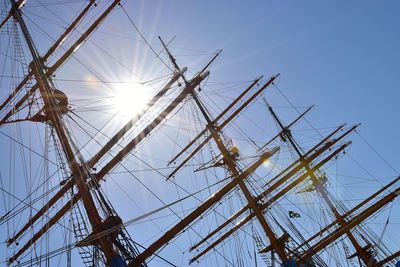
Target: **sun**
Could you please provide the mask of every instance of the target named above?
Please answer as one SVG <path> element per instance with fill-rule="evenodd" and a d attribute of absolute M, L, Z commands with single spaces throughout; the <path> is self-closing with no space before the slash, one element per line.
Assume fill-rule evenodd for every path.
<path fill-rule="evenodd" d="M 114 98 L 113 96 L 113 103 L 118 111 L 119 116 L 123 117 L 127 117 L 131 118 L 145 108 L 147 103 L 150 98 L 149 92 L 146 87 L 141 87 L 136 85 L 128 84 L 122 84 L 115 88 L 116 93 Z"/>

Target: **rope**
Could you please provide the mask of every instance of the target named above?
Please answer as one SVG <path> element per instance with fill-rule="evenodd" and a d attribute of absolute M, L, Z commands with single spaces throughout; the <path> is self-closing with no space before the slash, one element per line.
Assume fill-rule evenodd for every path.
<path fill-rule="evenodd" d="M 156 57 L 160 59 L 160 60 L 167 68 L 173 72 L 174 70 L 164 61 L 163 61 L 159 55 L 160 54 L 156 52 L 151 45 L 144 36 L 141 32 L 137 26 L 134 22 L 133 20 L 126 11 L 124 7 L 121 4 L 121 8 L 133 26 L 140 36 L 145 42 L 151 50 L 156 56 Z"/>

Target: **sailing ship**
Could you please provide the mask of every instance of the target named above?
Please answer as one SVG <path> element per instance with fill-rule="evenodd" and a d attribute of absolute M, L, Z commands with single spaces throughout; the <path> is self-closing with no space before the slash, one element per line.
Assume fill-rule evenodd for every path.
<path fill-rule="evenodd" d="M 30 18 L 36 8 L 46 6 L 11 0 L 2 2 L 1 13 L 2 100 L 0 129 L 3 149 L 1 170 L 2 212 L 0 220 L 3 234 L 2 264 L 21 266 L 83 266 L 218 266 L 258 266 L 399 266 L 400 253 L 397 238 L 391 234 L 389 219 L 400 192 L 399 177 L 390 177 L 370 194 L 350 203 L 341 202 L 342 188 L 334 178 L 335 164 L 348 158 L 352 137 L 358 133 L 359 124 L 317 129 L 306 119 L 313 107 L 299 108 L 288 101 L 294 112 L 284 117 L 278 111 L 279 104 L 289 100 L 278 87 L 280 74 L 222 86 L 212 82 L 212 68 L 221 51 L 207 54 L 208 58 L 200 69 L 192 69 L 178 62 L 169 42 L 160 37 L 157 51 L 146 40 L 120 1 L 80 1 L 71 3 L 72 22 L 65 27 L 45 31 L 52 44 L 34 39 L 32 32 L 42 30 L 53 19 L 66 22 L 59 14 L 36 25 Z M 125 113 L 115 108 L 115 88 L 112 81 L 105 80 L 100 70 L 113 73 L 119 68 L 136 76 L 135 71 L 111 55 L 103 46 L 103 39 L 94 36 L 113 11 L 124 15 L 154 53 L 154 58 L 164 70 L 151 66 L 153 79 L 141 79 L 140 84 L 129 80 L 125 89 L 134 93 L 121 98 L 137 108 Z M 77 55 L 84 48 L 95 63 L 83 61 Z M 72 74 L 90 74 L 81 80 L 64 78 L 63 73 Z M 140 107 L 143 89 L 151 95 L 144 106 Z M 90 51 L 94 47 L 104 54 L 94 56 Z M 383 224 L 370 226 L 381 219 Z M 115 37 L 120 33 L 112 29 Z"/>

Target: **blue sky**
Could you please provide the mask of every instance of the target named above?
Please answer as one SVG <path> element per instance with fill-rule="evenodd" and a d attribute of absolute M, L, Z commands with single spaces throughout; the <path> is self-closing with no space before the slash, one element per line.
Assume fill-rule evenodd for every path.
<path fill-rule="evenodd" d="M 318 123 L 330 121 L 362 122 L 365 134 L 372 138 L 375 144 L 389 151 L 388 156 L 396 166 L 395 145 L 388 146 L 386 139 L 395 142 L 399 132 L 393 119 L 399 114 L 397 110 L 400 82 L 397 76 L 400 70 L 399 33 L 399 3 L 395 1 L 331 1 L 232 1 L 175 1 L 166 3 L 157 1 L 140 1 L 126 7 L 131 12 L 147 38 L 157 43 L 157 35 L 162 35 L 166 41 L 176 35 L 175 46 L 193 47 L 197 49 L 209 51 L 223 49 L 223 53 L 213 70 L 213 74 L 221 80 L 229 80 L 229 76 L 239 80 L 246 80 L 261 74 L 271 75 L 281 73 L 281 85 L 298 105 L 316 104 L 320 117 Z"/>
<path fill-rule="evenodd" d="M 189 77 L 197 72 L 218 49 L 223 49 L 223 53 L 210 68 L 211 76 L 208 85 L 199 96 L 205 95 L 220 83 L 249 81 L 261 75 L 268 77 L 281 73 L 278 86 L 299 110 L 313 104 L 317 105 L 307 118 L 318 129 L 334 127 L 346 121 L 350 125 L 361 122 L 360 134 L 387 162 L 383 161 L 359 136 L 353 135 L 350 139 L 354 141 L 349 153 L 366 167 L 378 180 L 377 185 L 398 174 L 400 163 L 398 155 L 400 129 L 397 122 L 399 114 L 398 103 L 400 96 L 400 15 L 400 3 L 396 1 L 157 1 L 127 1 L 122 1 L 126 10 L 155 51 L 160 51 L 159 34 L 166 42 L 176 36 L 170 45 L 171 51 L 175 54 L 179 64 L 189 67 Z M 138 81 L 138 77 L 132 77 L 132 71 L 145 81 L 169 72 L 152 53 L 125 16 L 121 9 L 116 8 L 90 39 L 129 67 L 130 71 L 110 64 L 111 60 L 88 41 L 75 53 L 79 59 L 84 60 L 104 80 Z M 72 58 L 57 72 L 58 84 L 74 100 L 84 97 L 107 96 L 113 95 L 112 90 L 105 88 L 92 90 L 84 84 L 63 82 L 62 79 L 88 79 L 88 72 Z M 131 208 L 129 202 L 121 199 L 117 189 L 108 183 L 106 189 L 111 200 L 117 201 L 124 219 L 130 219 L 141 213 L 140 208 Z M 283 121 L 290 122 L 297 113 L 288 111 L 289 104 L 284 102 L 276 90 L 272 89 L 265 94 L 268 100 L 277 100 L 276 109 Z M 165 202 L 172 202 L 178 197 L 170 192 L 173 186 L 164 184 L 161 178 L 145 180 Z M 249 111 L 249 116 L 270 130 L 277 130 L 263 119 L 267 114 L 265 107 L 260 105 Z M 346 161 L 333 166 L 342 168 L 344 173 L 368 176 Z M 160 167 L 166 164 L 153 158 L 170 158 L 173 153 L 162 147 L 161 152 L 151 158 L 155 166 Z M 162 205 L 150 197 L 140 203 L 146 212 Z M 36 41 L 41 52 L 50 45 L 36 28 L 31 31 L 38 34 Z M 145 154 L 154 151 L 154 146 L 163 142 L 152 136 L 154 144 L 145 145 L 139 152 Z M 144 228 L 131 227 L 141 241 L 148 245 Z M 354 198 L 363 197 L 363 183 L 358 181 Z M 139 184 L 127 185 L 129 178 L 121 176 L 121 184 L 132 190 Z M 179 261 L 185 257 L 167 251 L 163 254 Z M 400 221 L 398 217 L 393 219 L 392 227 L 396 229 Z M 29 0 L 27 6 L 39 15 L 45 10 L 29 7 Z M 73 13 L 77 10 L 66 6 L 63 11 Z M 8 92 L 8 88 L 1 88 L 1 97 Z M 92 120 L 100 124 L 104 118 L 97 117 Z M 375 184 L 364 190 L 375 191 Z M 178 180 L 186 186 L 190 181 Z M 229 96 L 233 97 L 240 91 L 235 91 Z M 162 58 L 168 63 L 167 57 L 163 53 Z M 48 7 L 58 10 L 58 5 Z M 108 39 L 111 33 L 116 38 Z M 385 177 L 384 181 L 379 181 L 379 177 Z M 42 23 L 36 16 L 30 16 Z M 123 122 L 115 122 L 114 127 Z M 126 38 L 121 38 L 122 32 Z M 173 222 L 172 218 L 166 224 Z"/>

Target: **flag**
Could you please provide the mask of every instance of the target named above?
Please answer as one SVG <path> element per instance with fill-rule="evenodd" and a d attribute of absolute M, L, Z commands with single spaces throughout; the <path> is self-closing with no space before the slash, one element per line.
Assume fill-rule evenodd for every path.
<path fill-rule="evenodd" d="M 301 217 L 300 214 L 293 211 L 289 211 L 289 217 L 292 218 L 300 218 Z"/>

